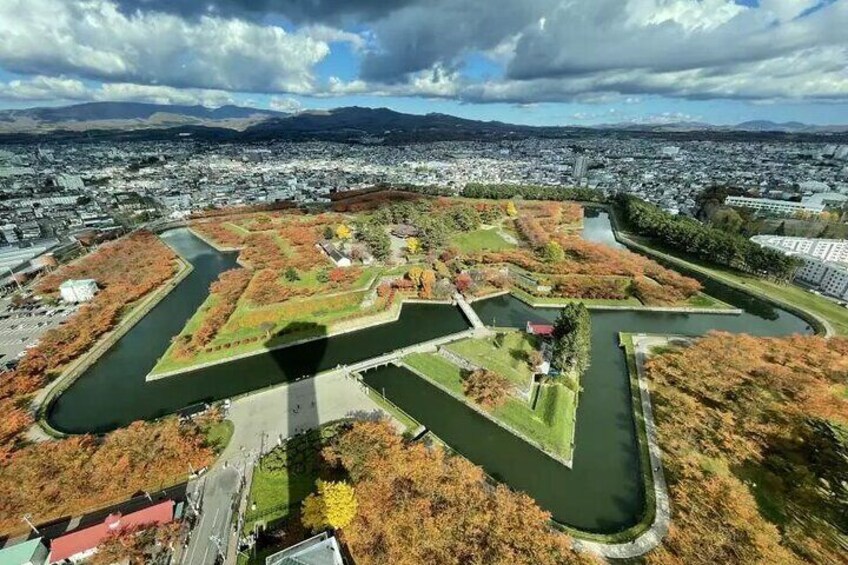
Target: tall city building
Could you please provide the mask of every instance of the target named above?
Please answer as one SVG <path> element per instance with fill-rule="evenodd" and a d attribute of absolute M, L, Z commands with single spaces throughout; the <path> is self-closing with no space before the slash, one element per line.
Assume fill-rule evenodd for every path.
<path fill-rule="evenodd" d="M 588 169 L 589 162 L 587 157 L 581 155 L 577 157 L 574 165 L 573 174 L 574 179 L 579 181 L 585 177 L 587 173 Z"/>

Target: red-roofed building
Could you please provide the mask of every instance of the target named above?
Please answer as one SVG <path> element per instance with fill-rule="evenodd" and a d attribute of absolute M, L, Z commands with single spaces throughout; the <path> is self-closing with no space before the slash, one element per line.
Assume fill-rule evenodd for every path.
<path fill-rule="evenodd" d="M 549 337 L 553 334 L 554 326 L 546 324 L 535 324 L 528 321 L 526 325 L 526 331 L 528 334 L 541 336 L 542 337 Z"/>
<path fill-rule="evenodd" d="M 124 516 L 119 513 L 111 514 L 100 524 L 71 532 L 53 540 L 51 544 L 49 563 L 60 563 L 67 559 L 75 563 L 81 561 L 95 553 L 98 545 L 108 536 L 112 533 L 126 528 L 145 525 L 162 524 L 170 523 L 173 519 L 174 509 L 174 500 L 169 500 Z"/>

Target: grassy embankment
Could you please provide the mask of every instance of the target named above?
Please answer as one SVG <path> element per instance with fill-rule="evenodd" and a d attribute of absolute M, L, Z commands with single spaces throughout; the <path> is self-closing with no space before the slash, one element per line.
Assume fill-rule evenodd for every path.
<path fill-rule="evenodd" d="M 509 397 L 504 404 L 487 412 L 491 418 L 506 425 L 527 438 L 539 444 L 546 450 L 563 459 L 571 459 L 573 430 L 577 403 L 577 393 L 563 384 L 556 383 L 541 385 L 535 407 L 516 397 Z M 436 354 L 412 354 L 404 358 L 404 362 L 408 365 L 470 404 L 464 393 L 462 369 Z"/>
<path fill-rule="evenodd" d="M 629 243 L 637 249 L 646 253 L 655 255 L 673 264 L 710 277 L 733 288 L 739 289 L 776 304 L 789 310 L 806 312 L 808 317 L 820 320 L 819 325 L 829 325 L 834 333 L 840 335 L 848 335 L 848 309 L 826 298 L 816 295 L 801 287 L 790 283 L 777 283 L 727 268 L 704 264 L 682 254 L 658 246 L 650 240 L 627 235 L 621 239 L 625 243 Z"/>
<path fill-rule="evenodd" d="M 484 367 L 507 378 L 513 385 L 524 391 L 529 391 L 532 385 L 533 377 L 533 372 L 528 364 L 528 360 L 530 353 L 538 348 L 535 338 L 523 332 L 510 331 L 497 334 L 504 337 L 494 336 L 482 339 L 465 339 L 446 345 L 445 348 L 476 365 Z"/>

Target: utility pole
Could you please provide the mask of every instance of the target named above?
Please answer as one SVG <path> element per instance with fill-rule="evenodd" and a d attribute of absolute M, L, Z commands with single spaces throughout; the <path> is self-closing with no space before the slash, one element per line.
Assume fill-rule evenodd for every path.
<path fill-rule="evenodd" d="M 15 276 L 14 272 L 12 271 L 10 267 L 6 267 L 6 270 L 9 272 L 13 282 L 17 285 L 18 291 L 21 292 L 22 288 L 20 283 Z"/>
<path fill-rule="evenodd" d="M 36 535 L 40 535 L 40 534 L 39 530 L 35 527 L 31 521 L 31 514 L 25 514 L 22 519 L 23 519 L 33 531 Z"/>

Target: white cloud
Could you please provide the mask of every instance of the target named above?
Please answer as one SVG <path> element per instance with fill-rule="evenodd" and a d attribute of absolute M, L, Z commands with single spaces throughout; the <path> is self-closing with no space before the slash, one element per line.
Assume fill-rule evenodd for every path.
<path fill-rule="evenodd" d="M 106 83 L 93 88 L 85 85 L 82 81 L 61 77 L 37 76 L 26 80 L 13 80 L 6 83 L 0 82 L 0 99 L 18 101 L 53 101 L 72 102 L 95 101 L 130 101 L 160 104 L 189 105 L 201 105 L 212 107 L 235 103 L 231 93 L 225 91 L 202 89 L 182 89 L 164 86 L 156 86 L 125 83 Z"/>
<path fill-rule="evenodd" d="M 74 2 L 59 0 L 3 0 L 0 6 L 0 65 L 13 72 L 33 74 L 70 74 L 109 81 L 242 91 L 307 92 L 313 88 L 314 79 L 312 67 L 326 57 L 330 49 L 326 42 L 309 36 L 307 32 L 291 34 L 279 27 L 204 15 L 194 20 L 185 20 L 170 14 L 137 11 L 127 16 L 108 0 L 81 0 Z M 328 37 L 328 27 L 317 29 L 321 36 Z"/>
<path fill-rule="evenodd" d="M 289 97 L 284 97 L 272 96 L 269 102 L 269 107 L 273 110 L 288 113 L 296 113 L 303 110 L 303 105 L 296 99 Z"/>

